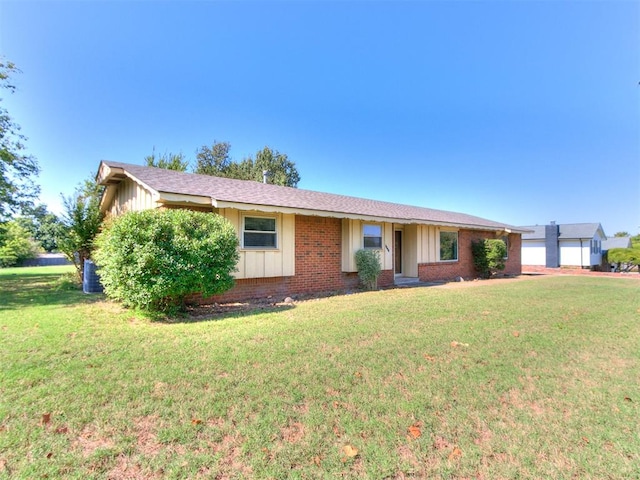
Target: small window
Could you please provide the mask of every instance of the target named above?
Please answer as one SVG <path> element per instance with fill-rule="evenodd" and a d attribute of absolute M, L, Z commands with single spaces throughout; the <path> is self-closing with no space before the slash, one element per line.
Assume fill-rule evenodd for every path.
<path fill-rule="evenodd" d="M 446 232 L 442 231 L 440 234 L 440 261 L 453 261 L 458 260 L 458 232 Z"/>
<path fill-rule="evenodd" d="M 364 248 L 378 249 L 382 247 L 382 227 L 379 225 L 375 225 L 365 224 L 363 227 L 363 231 L 364 237 L 363 244 Z"/>
<path fill-rule="evenodd" d="M 277 248 L 276 219 L 267 217 L 244 217 L 243 242 L 243 248 Z"/>

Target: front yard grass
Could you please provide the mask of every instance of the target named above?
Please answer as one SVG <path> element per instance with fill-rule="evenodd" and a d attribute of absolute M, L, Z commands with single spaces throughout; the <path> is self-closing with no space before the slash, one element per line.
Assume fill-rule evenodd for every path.
<path fill-rule="evenodd" d="M 199 321 L 152 322 L 96 296 L 57 287 L 62 269 L 0 269 L 0 478 L 428 478 L 639 478 L 640 469 L 640 280 L 560 276 L 362 293 L 308 301 L 277 311 L 241 313 Z"/>

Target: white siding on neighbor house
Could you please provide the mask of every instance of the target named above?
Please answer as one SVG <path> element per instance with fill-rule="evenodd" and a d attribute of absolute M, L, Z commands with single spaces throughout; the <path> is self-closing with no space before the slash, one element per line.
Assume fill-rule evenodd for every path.
<path fill-rule="evenodd" d="M 546 255 L 545 240 L 522 240 L 521 261 L 522 265 L 533 265 L 546 266 Z"/>
<path fill-rule="evenodd" d="M 237 265 L 238 271 L 233 274 L 236 279 L 260 278 L 290 276 L 295 275 L 295 214 L 267 214 L 256 212 L 246 212 L 233 209 L 220 209 L 218 213 L 231 222 L 235 229 L 241 244 L 243 222 L 243 216 L 251 216 L 258 217 L 263 216 L 276 219 L 277 245 L 276 249 L 239 248 L 240 259 Z"/>
<path fill-rule="evenodd" d="M 139 211 L 149 209 L 156 208 L 157 204 L 153 196 L 149 191 L 130 179 L 126 179 L 117 185 L 110 211 L 111 215 L 118 215 L 130 211 Z"/>
<path fill-rule="evenodd" d="M 598 246 L 597 253 L 591 253 L 591 249 L 589 248 L 590 261 L 590 265 L 602 265 L 602 243 L 605 238 L 600 235 L 600 231 L 597 231 L 592 240 L 598 241 Z"/>
<path fill-rule="evenodd" d="M 580 240 L 559 240 L 559 248 L 560 266 L 589 266 L 590 254 L 590 244 L 589 240 L 582 240 L 582 247 Z"/>

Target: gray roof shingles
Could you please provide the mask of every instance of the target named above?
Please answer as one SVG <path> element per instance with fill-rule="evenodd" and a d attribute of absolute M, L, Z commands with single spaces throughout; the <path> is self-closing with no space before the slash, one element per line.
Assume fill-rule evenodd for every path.
<path fill-rule="evenodd" d="M 559 224 L 559 239 L 590 239 L 594 237 L 598 230 L 601 227 L 599 223 L 578 223 L 574 224 Z M 525 240 L 537 240 L 545 238 L 545 225 L 537 225 L 533 226 L 518 227 L 524 229 L 530 230 L 533 232 L 523 234 L 522 239 Z"/>
<path fill-rule="evenodd" d="M 189 173 L 109 161 L 102 162 L 110 167 L 121 168 L 149 187 L 159 192 L 209 197 L 214 200 L 247 204 L 308 210 L 312 211 L 333 212 L 337 214 L 347 214 L 435 223 L 479 228 L 500 229 L 510 229 L 521 233 L 525 229 L 466 214 L 334 194 L 268 184 L 252 181 L 241 180 Z"/>

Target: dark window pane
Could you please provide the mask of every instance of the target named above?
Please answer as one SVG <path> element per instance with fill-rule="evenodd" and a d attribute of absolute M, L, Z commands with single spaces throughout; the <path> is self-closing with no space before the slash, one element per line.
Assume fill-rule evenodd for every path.
<path fill-rule="evenodd" d="M 382 241 L 381 237 L 371 237 L 365 236 L 364 239 L 364 248 L 382 248 Z"/>
<path fill-rule="evenodd" d="M 458 237 L 456 232 L 440 232 L 440 260 L 457 260 L 458 256 L 457 247 L 458 249 L 457 243 Z"/>
<path fill-rule="evenodd" d="M 245 217 L 245 230 L 250 231 L 260 231 L 275 232 L 275 219 L 271 218 L 253 217 Z"/>
<path fill-rule="evenodd" d="M 276 235 L 273 233 L 264 233 L 244 232 L 244 247 L 257 247 L 276 248 Z"/>

